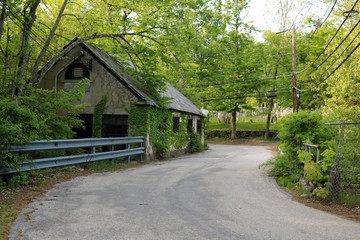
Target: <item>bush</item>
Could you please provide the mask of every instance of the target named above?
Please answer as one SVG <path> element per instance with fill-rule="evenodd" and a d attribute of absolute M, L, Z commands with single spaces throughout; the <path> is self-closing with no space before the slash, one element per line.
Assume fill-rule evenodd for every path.
<path fill-rule="evenodd" d="M 0 98 L 0 147 L 3 148 L 10 145 L 26 143 L 33 140 L 65 139 L 73 137 L 74 133 L 72 129 L 75 127 L 82 127 L 82 122 L 78 117 L 76 113 L 82 110 L 83 105 L 73 105 L 73 102 L 82 98 L 84 92 L 86 80 L 77 86 L 74 90 L 70 92 L 38 89 L 27 95 L 18 96 L 18 101 L 15 101 L 11 98 Z M 15 154 L 5 151 L 1 152 L 0 164 L 16 169 L 18 166 L 18 162 L 29 160 L 26 155 Z"/>
<path fill-rule="evenodd" d="M 324 122 L 333 121 L 326 117 L 319 111 L 308 112 L 306 111 L 302 111 L 290 114 L 282 119 L 279 123 L 279 130 L 278 137 L 280 141 L 280 147 L 283 152 L 283 154 L 276 157 L 275 161 L 273 162 L 274 168 L 269 172 L 274 176 L 283 182 L 279 183 L 286 187 L 297 184 L 300 178 L 304 173 L 304 168 L 306 171 L 307 177 L 316 187 L 314 194 L 323 197 L 327 194 L 326 193 L 323 188 L 329 173 L 331 169 L 338 130 L 336 127 L 328 127 L 324 125 Z M 322 159 L 318 162 L 314 161 L 315 155 L 304 152 L 304 148 L 303 143 L 307 143 L 321 145 Z"/>
<path fill-rule="evenodd" d="M 190 133 L 190 137 L 188 145 L 189 152 L 192 153 L 200 151 L 207 149 L 207 145 L 206 144 L 202 144 L 201 141 L 200 135 L 192 130 Z"/>

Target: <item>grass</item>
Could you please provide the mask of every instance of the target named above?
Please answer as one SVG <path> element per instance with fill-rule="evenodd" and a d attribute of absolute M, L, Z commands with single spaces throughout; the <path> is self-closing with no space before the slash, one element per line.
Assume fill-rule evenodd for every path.
<path fill-rule="evenodd" d="M 340 194 L 340 202 L 342 202 L 346 204 L 348 206 L 353 207 L 360 206 L 360 193 L 353 192 L 355 193 L 344 193 Z"/>
<path fill-rule="evenodd" d="M 59 168 L 52 168 L 28 172 L 31 179 L 31 183 L 13 188 L 7 188 L 2 184 L 0 188 L 0 239 L 3 240 L 8 239 L 9 230 L 12 223 L 25 206 L 29 204 L 35 198 L 42 195 L 48 190 L 54 187 L 55 184 L 70 180 L 76 177 L 89 175 L 97 172 L 118 171 L 125 169 L 137 167 L 143 165 L 143 163 L 133 162 L 127 163 L 127 159 L 116 159 L 113 166 L 111 161 L 106 160 L 97 162 L 84 164 L 82 165 Z"/>
<path fill-rule="evenodd" d="M 251 117 L 242 117 L 236 124 L 236 129 L 239 131 L 265 131 L 266 127 L 266 119 L 259 117 L 249 118 Z M 208 119 L 211 121 L 207 122 L 206 123 L 206 130 L 231 130 L 231 124 L 227 124 L 222 122 L 221 123 L 216 119 L 212 118 Z M 270 123 L 270 131 L 276 131 L 277 127 L 277 123 Z M 252 122 L 249 120 L 252 119 Z"/>

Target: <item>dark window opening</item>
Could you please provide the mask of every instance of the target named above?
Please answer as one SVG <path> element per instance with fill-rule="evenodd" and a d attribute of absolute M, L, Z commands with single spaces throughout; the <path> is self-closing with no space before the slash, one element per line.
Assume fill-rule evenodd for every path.
<path fill-rule="evenodd" d="M 124 137 L 128 136 L 128 123 L 127 125 L 128 116 L 126 115 L 103 115 L 102 122 L 102 137 Z M 79 114 L 79 118 L 83 121 L 84 127 L 84 129 L 80 128 L 72 129 L 76 133 L 75 137 L 78 138 L 91 138 L 92 136 L 93 114 Z"/>
<path fill-rule="evenodd" d="M 84 65 L 80 64 L 72 64 L 66 71 L 65 76 L 65 80 L 78 80 L 86 78 L 89 78 L 90 74 L 89 75 L 89 71 Z"/>
<path fill-rule="evenodd" d="M 126 115 L 103 115 L 102 121 L 103 128 L 102 133 L 103 137 L 124 137 L 128 136 L 128 125 L 127 120 L 128 122 L 128 116 Z"/>
<path fill-rule="evenodd" d="M 72 130 L 76 133 L 75 138 L 91 138 L 92 136 L 93 114 L 79 114 L 79 120 L 80 118 L 83 122 L 84 128 L 76 128 Z"/>
<path fill-rule="evenodd" d="M 193 119 L 188 119 L 187 130 L 188 134 L 189 133 L 192 131 L 193 127 Z"/>
<path fill-rule="evenodd" d="M 175 133 L 179 132 L 179 126 L 180 118 L 178 117 L 173 117 L 173 132 Z"/>
<path fill-rule="evenodd" d="M 202 129 L 202 125 L 201 120 L 197 120 L 197 132 L 200 133 L 201 133 Z"/>

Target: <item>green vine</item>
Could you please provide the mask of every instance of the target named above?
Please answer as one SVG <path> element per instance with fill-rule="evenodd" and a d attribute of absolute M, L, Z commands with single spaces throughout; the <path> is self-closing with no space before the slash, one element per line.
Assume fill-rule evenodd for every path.
<path fill-rule="evenodd" d="M 134 105 L 128 110 L 129 114 L 128 123 L 129 121 L 130 131 L 131 135 L 144 135 L 149 132 L 149 137 L 151 145 L 153 146 L 157 157 L 162 157 L 168 153 L 172 147 L 176 149 L 180 149 L 186 147 L 188 143 L 189 139 L 189 135 L 186 131 L 187 125 L 187 119 L 185 114 L 180 114 L 180 119 L 177 133 L 173 131 L 173 114 L 171 110 L 164 108 L 146 107 L 134 106 Z"/>
<path fill-rule="evenodd" d="M 100 138 L 102 135 L 102 117 L 105 110 L 106 109 L 107 97 L 105 94 L 101 99 L 96 105 L 94 109 L 93 122 L 92 137 L 96 138 Z"/>

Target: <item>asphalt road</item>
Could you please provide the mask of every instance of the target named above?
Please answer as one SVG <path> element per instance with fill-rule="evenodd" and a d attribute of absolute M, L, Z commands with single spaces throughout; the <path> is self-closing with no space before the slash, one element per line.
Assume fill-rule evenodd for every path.
<path fill-rule="evenodd" d="M 171 240 L 213 239 L 226 240 L 230 239 L 245 240 L 272 239 L 276 240 L 289 239 L 296 240 L 313 239 L 343 239 L 360 239 L 360 223 L 345 219 L 304 206 L 291 200 L 291 197 L 278 188 L 274 181 L 257 167 L 274 154 L 264 146 L 241 146 L 211 145 L 208 151 L 176 158 L 175 160 L 152 164 L 136 169 L 119 172 L 99 174 L 78 178 L 58 185 L 45 196 L 33 202 L 21 213 L 11 228 L 10 239 L 32 239 L 36 240 L 49 239 L 53 240 L 60 239 L 78 239 Z"/>

